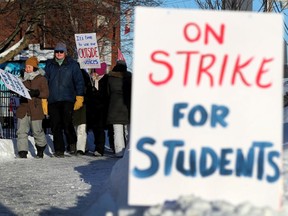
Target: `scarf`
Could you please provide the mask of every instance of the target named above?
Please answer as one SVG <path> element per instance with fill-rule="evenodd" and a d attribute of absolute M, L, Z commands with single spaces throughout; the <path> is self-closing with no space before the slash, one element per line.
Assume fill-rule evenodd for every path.
<path fill-rule="evenodd" d="M 55 58 L 55 60 L 59 65 L 60 66 L 61 66 L 64 60 L 64 57 L 63 59 L 59 59 Z"/>
<path fill-rule="evenodd" d="M 25 72 L 24 75 L 23 81 L 29 80 L 33 80 L 36 76 L 40 74 L 41 73 L 37 70 L 38 71 L 29 73 Z"/>

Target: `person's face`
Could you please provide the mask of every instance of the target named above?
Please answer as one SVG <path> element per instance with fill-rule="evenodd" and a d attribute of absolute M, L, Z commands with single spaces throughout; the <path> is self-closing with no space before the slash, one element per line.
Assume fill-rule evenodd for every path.
<path fill-rule="evenodd" d="M 91 72 L 91 76 L 94 77 L 98 76 L 97 75 L 97 73 L 95 72 Z"/>
<path fill-rule="evenodd" d="M 29 73 L 33 72 L 33 66 L 29 65 L 26 65 L 25 68 L 25 72 Z"/>
<path fill-rule="evenodd" d="M 55 50 L 54 53 L 55 53 L 55 57 L 60 60 L 64 58 L 65 58 L 65 53 L 66 52 L 62 51 Z"/>

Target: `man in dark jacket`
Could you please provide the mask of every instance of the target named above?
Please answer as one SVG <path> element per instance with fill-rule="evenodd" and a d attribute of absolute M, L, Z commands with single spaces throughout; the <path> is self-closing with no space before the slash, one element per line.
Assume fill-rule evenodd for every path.
<path fill-rule="evenodd" d="M 47 78 L 49 87 L 48 111 L 51 121 L 51 127 L 53 135 L 54 153 L 54 157 L 64 157 L 65 145 L 63 134 L 63 128 L 71 154 L 76 154 L 76 150 L 77 136 L 72 122 L 73 110 L 78 110 L 83 106 L 84 96 L 84 80 L 79 66 L 77 62 L 67 55 L 67 49 L 65 43 L 57 43 L 54 52 L 55 57 L 51 60 L 48 60 L 45 67 L 45 77 Z"/>

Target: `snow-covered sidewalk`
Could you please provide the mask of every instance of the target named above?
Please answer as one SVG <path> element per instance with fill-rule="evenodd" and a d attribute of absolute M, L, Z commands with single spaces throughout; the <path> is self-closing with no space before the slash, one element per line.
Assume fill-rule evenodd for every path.
<path fill-rule="evenodd" d="M 0 164 L 0 170 L 1 174 L 0 179 L 0 215 L 77 215 L 81 215 L 96 201 L 98 197 L 106 191 L 108 186 L 107 184 L 112 168 L 118 159 L 108 157 L 98 158 L 91 156 L 74 157 L 56 158 L 45 157 L 45 159 L 19 159 L 3 161 Z"/>
<path fill-rule="evenodd" d="M 21 159 L 16 157 L 17 153 L 16 140 L 0 139 L 0 215 L 27 215 L 31 216 L 35 215 L 83 215 L 96 202 L 98 198 L 108 190 L 110 175 L 113 167 L 119 159 L 115 158 L 111 155 L 107 154 L 103 157 L 96 157 L 91 154 L 83 156 L 72 156 L 66 153 L 64 158 L 58 158 L 52 157 L 53 151 L 53 146 L 51 137 L 47 134 L 48 145 L 45 151 L 44 159 L 38 159 L 34 158 L 36 154 L 33 137 L 29 137 L 29 151 L 27 159 Z M 90 139 L 88 145 L 88 149 L 92 150 L 94 148 L 93 143 Z"/>
<path fill-rule="evenodd" d="M 67 154 L 65 158 L 56 158 L 50 157 L 52 153 L 51 141 L 45 152 L 44 159 L 34 159 L 35 151 L 33 141 L 30 144 L 28 159 L 15 159 L 15 140 L 0 140 L 0 216 L 15 215 L 44 216 L 53 215 L 118 216 L 171 216 L 240 216 L 288 216 L 288 150 L 284 149 L 284 167 L 283 171 L 284 179 L 283 209 L 280 213 L 267 208 L 256 208 L 247 203 L 236 206 L 221 201 L 209 202 L 196 197 L 191 194 L 191 196 L 182 197 L 177 200 L 168 202 L 154 206 L 143 207 L 129 206 L 127 202 L 129 149 L 127 149 L 123 158 L 119 159 L 115 158 L 108 154 L 103 157 L 95 157 L 91 155 L 81 156 L 70 156 Z"/>

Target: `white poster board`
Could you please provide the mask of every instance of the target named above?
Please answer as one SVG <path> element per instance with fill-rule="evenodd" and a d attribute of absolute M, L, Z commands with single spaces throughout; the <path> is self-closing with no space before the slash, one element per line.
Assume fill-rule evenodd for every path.
<path fill-rule="evenodd" d="M 12 74 L 1 69 L 0 70 L 0 77 L 4 84 L 9 90 L 13 91 L 22 96 L 26 98 L 31 99 L 31 97 L 27 89 L 19 78 L 13 75 Z"/>
<path fill-rule="evenodd" d="M 96 35 L 96 33 L 87 33 L 83 34 L 75 34 L 75 39 L 77 50 L 78 56 L 78 60 L 81 69 L 90 68 L 100 68 L 100 60 Z"/>
<path fill-rule="evenodd" d="M 132 112 L 129 172 L 129 194 L 128 201 L 130 205 L 154 205 L 169 200 L 174 200 L 183 195 L 194 195 L 206 200 L 223 200 L 233 204 L 247 202 L 260 207 L 267 206 L 278 209 L 280 205 L 283 188 L 281 172 L 282 166 L 283 78 L 283 43 L 282 18 L 281 14 L 265 13 L 205 11 L 201 10 L 145 8 L 136 8 L 132 102 Z"/>

